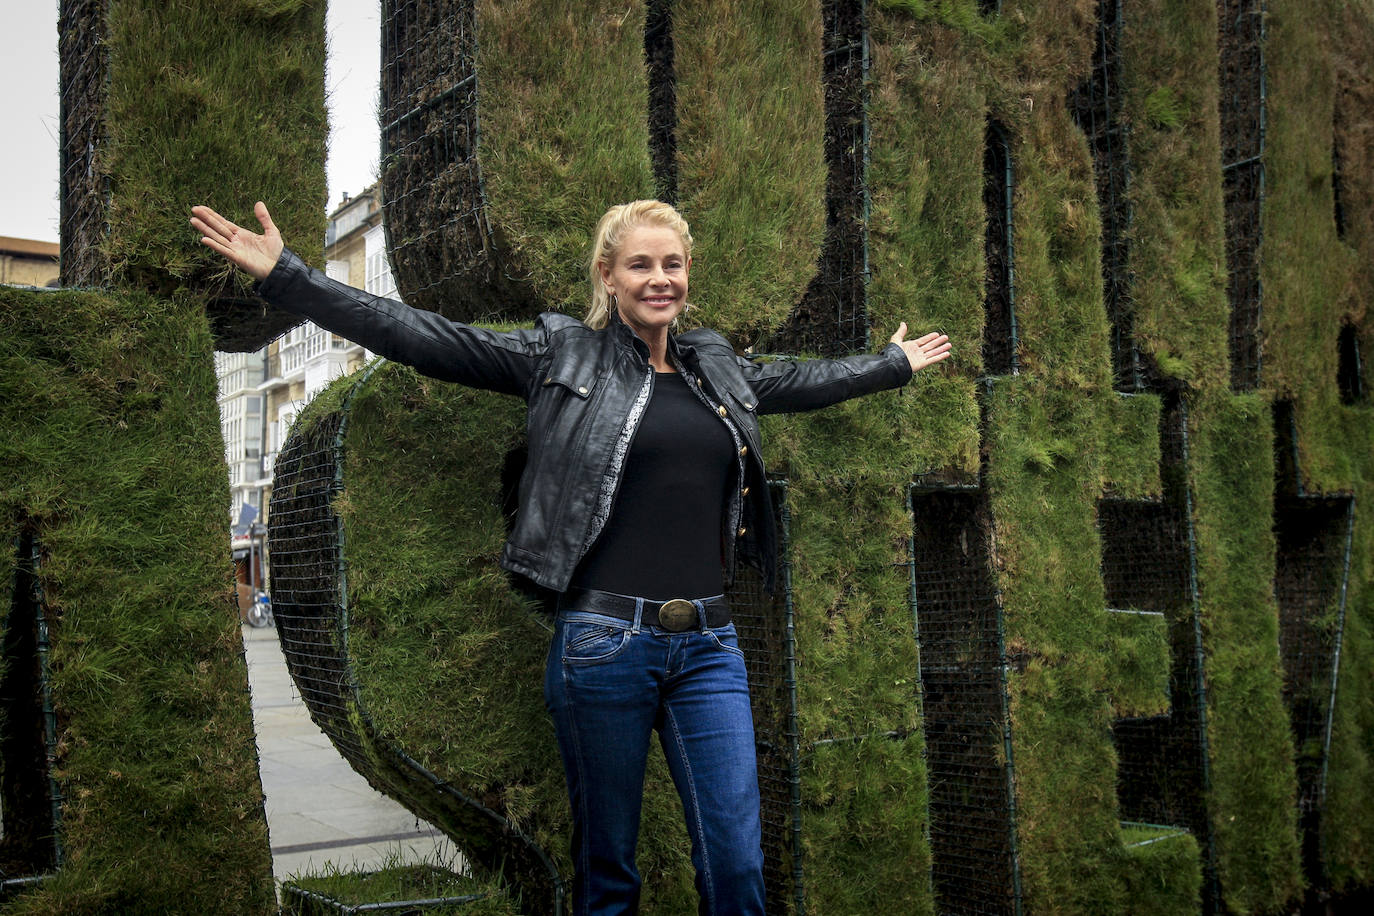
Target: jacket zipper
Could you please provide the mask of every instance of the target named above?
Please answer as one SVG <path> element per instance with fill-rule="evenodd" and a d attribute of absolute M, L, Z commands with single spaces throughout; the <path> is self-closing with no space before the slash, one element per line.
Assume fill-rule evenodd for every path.
<path fill-rule="evenodd" d="M 689 373 L 685 375 L 689 387 L 703 404 L 715 414 L 725 426 L 731 437 L 734 444 L 737 475 L 737 485 L 732 489 L 727 516 L 725 551 L 724 557 L 726 578 L 729 583 L 733 581 L 735 570 L 735 550 L 738 531 L 743 511 L 742 499 L 740 492 L 745 483 L 747 471 L 746 460 L 741 450 L 745 444 L 741 433 L 727 415 L 720 414 L 719 409 L 724 404 L 714 404 L 698 384 L 694 375 Z"/>

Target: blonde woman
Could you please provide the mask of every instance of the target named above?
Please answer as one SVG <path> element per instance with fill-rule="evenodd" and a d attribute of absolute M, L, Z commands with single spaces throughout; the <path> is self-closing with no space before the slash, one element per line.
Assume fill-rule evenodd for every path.
<path fill-rule="evenodd" d="M 820 408 L 853 397 L 906 384 L 913 372 L 949 357 L 949 340 L 935 333 L 907 341 L 904 322 L 881 353 L 839 359 L 756 363 L 739 356 L 721 335 L 705 329 L 674 333 L 676 319 L 687 308 L 693 237 L 678 211 L 659 201 L 637 201 L 610 208 L 596 227 L 589 270 L 592 303 L 586 321 L 546 312 L 528 330 L 497 332 L 460 323 L 335 283 L 287 250 L 263 203 L 254 206 L 262 234 L 241 228 L 206 207 L 193 207 L 191 223 L 205 244 L 257 279 L 261 296 L 373 351 L 437 378 L 525 398 L 529 456 L 520 484 L 520 508 L 500 560 L 504 567 L 560 595 L 543 688 L 560 747 L 573 815 L 574 913 L 636 913 L 641 885 L 634 858 L 650 734 L 657 731 L 684 807 L 703 915 L 764 913 L 759 797 L 746 671 L 724 592 L 741 560 L 758 567 L 769 590 L 775 578 L 776 536 L 760 450 L 758 415 Z"/>

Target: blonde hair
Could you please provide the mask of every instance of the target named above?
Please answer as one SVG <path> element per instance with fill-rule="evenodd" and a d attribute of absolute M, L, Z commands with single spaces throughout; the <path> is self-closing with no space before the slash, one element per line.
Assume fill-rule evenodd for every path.
<path fill-rule="evenodd" d="M 589 266 L 589 276 L 591 287 L 591 303 L 584 320 L 587 325 L 595 329 L 605 328 L 610 318 L 611 300 L 601 279 L 601 267 L 611 267 L 627 232 L 642 226 L 660 226 L 674 230 L 682 241 L 685 256 L 691 257 L 693 241 L 687 222 L 673 206 L 656 200 L 639 200 L 611 207 L 597 223 Z"/>

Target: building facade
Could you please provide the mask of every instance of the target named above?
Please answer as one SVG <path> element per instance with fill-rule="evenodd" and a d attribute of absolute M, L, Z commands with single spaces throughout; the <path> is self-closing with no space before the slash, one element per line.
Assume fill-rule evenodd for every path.
<path fill-rule="evenodd" d="M 58 259 L 59 253 L 59 243 L 0 236 L 0 284 L 41 287 L 57 286 L 59 271 Z"/>
<path fill-rule="evenodd" d="M 262 555 L 260 539 L 268 515 L 274 463 L 296 417 L 318 392 L 338 377 L 358 370 L 372 355 L 362 347 L 306 321 L 260 350 L 249 353 L 216 353 L 216 369 L 219 381 L 219 403 L 231 488 L 231 518 L 235 525 L 233 545 L 240 581 L 257 585 L 264 580 L 256 559 Z M 381 295 L 397 296 L 386 252 L 378 184 L 356 196 L 346 198 L 329 216 L 326 228 L 326 274 L 337 281 Z"/>

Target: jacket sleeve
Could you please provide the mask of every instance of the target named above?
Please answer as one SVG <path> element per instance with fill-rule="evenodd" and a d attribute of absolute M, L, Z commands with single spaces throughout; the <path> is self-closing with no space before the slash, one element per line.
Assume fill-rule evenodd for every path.
<path fill-rule="evenodd" d="M 760 364 L 738 356 L 741 370 L 757 399 L 756 411 L 761 414 L 808 411 L 828 406 L 850 398 L 905 385 L 912 376 L 910 363 L 900 345 L 891 343 L 877 354 L 865 354 L 833 359 L 790 360 L 782 359 Z"/>
<path fill-rule="evenodd" d="M 524 397 L 548 344 L 543 327 L 502 333 L 469 325 L 341 284 L 307 265 L 289 249 L 284 249 L 272 272 L 255 286 L 257 293 L 273 305 L 308 318 L 324 328 L 389 359 L 406 364 L 431 377 Z"/>

